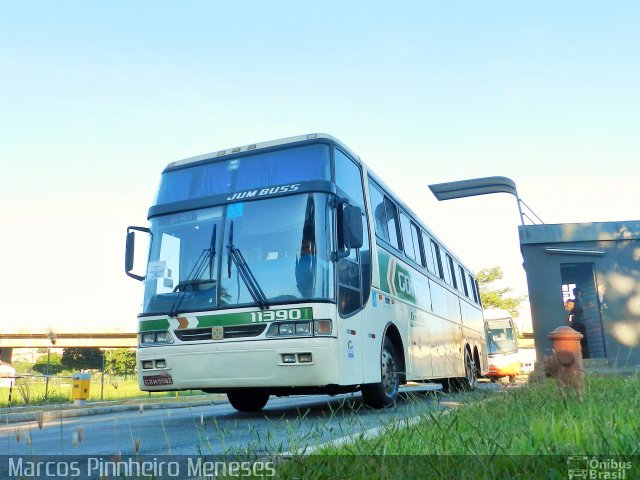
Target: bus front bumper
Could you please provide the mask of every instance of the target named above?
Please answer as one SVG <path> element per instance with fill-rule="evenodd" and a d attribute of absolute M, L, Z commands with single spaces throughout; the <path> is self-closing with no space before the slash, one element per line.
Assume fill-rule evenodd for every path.
<path fill-rule="evenodd" d="M 486 376 L 490 378 L 500 378 L 505 377 L 516 376 L 521 373 L 521 362 L 501 363 L 497 364 L 491 363 L 490 359 L 489 369 Z"/>
<path fill-rule="evenodd" d="M 315 387 L 338 384 L 337 351 L 337 340 L 331 337 L 321 338 L 308 338 L 282 339 L 159 346 L 139 348 L 137 358 L 139 388 L 144 391 L 163 391 L 193 389 L 228 390 L 239 388 L 300 387 Z"/>

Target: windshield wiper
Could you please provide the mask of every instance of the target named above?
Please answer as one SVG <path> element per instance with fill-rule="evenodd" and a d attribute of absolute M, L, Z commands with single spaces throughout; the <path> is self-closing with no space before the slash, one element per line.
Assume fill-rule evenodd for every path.
<path fill-rule="evenodd" d="M 215 246 L 217 237 L 217 224 L 214 224 L 212 234 L 210 245 L 209 254 L 209 280 L 213 280 L 214 263 L 214 259 L 216 254 Z"/>
<path fill-rule="evenodd" d="M 214 224 L 209 248 L 204 249 L 196 261 L 191 271 L 185 280 L 179 281 L 172 292 L 180 292 L 180 296 L 175 301 L 170 310 L 169 316 L 175 316 L 185 296 L 187 291 L 197 290 L 197 287 L 204 284 L 214 283 L 213 274 L 214 270 L 213 266 L 216 253 L 215 247 L 217 235 L 217 224 Z M 209 278 L 205 279 L 201 278 L 208 264 L 209 270 Z"/>
<path fill-rule="evenodd" d="M 235 264 L 237 269 L 251 296 L 258 306 L 262 309 L 267 309 L 269 305 L 266 297 L 258 282 L 239 249 L 234 246 L 233 239 L 233 222 L 231 220 L 229 230 L 229 242 L 227 246 L 229 257 L 227 268 L 228 270 L 228 277 L 231 278 L 231 261 Z"/>

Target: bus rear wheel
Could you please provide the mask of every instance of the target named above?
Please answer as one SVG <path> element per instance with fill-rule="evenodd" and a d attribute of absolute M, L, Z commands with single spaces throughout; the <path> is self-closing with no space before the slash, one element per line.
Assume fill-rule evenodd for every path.
<path fill-rule="evenodd" d="M 396 401 L 400 384 L 399 361 L 396 351 L 391 341 L 385 337 L 381 353 L 381 381 L 378 383 L 362 385 L 361 390 L 365 404 L 376 409 L 386 408 L 394 405 Z"/>
<path fill-rule="evenodd" d="M 241 412 L 256 412 L 262 410 L 267 403 L 270 395 L 268 393 L 252 391 L 239 391 L 235 392 L 228 392 L 227 395 L 229 402 L 235 409 Z"/>
<path fill-rule="evenodd" d="M 440 380 L 442 387 L 442 391 L 446 393 L 464 391 L 471 391 L 477 389 L 478 375 L 478 371 L 474 360 L 469 350 L 465 349 L 464 364 L 465 370 L 464 377 L 448 378 Z"/>
<path fill-rule="evenodd" d="M 465 364 L 465 376 L 459 379 L 460 389 L 464 391 L 471 391 L 477 388 L 478 379 L 477 370 L 474 359 L 472 355 L 469 350 L 465 349 L 465 356 L 464 360 Z"/>

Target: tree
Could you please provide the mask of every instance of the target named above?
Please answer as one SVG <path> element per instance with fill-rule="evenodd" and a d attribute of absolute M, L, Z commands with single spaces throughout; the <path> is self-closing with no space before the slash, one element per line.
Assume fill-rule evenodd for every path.
<path fill-rule="evenodd" d="M 49 375 L 55 375 L 63 371 L 64 367 L 61 362 L 62 357 L 56 353 L 51 353 L 49 361 Z M 47 371 L 47 357 L 46 355 L 42 357 L 33 365 L 32 370 L 37 373 L 44 375 L 46 375 Z"/>
<path fill-rule="evenodd" d="M 499 308 L 508 311 L 514 318 L 518 316 L 518 309 L 521 303 L 525 298 L 524 296 L 516 297 L 505 296 L 513 289 L 509 287 L 501 288 L 492 288 L 493 283 L 503 278 L 503 272 L 501 267 L 496 266 L 491 268 L 485 268 L 476 274 L 482 302 L 484 308 Z"/>
<path fill-rule="evenodd" d="M 72 371 L 79 371 L 85 369 L 101 369 L 103 362 L 103 352 L 98 348 L 73 348 L 66 348 L 63 350 L 62 363 L 65 369 Z"/>
<path fill-rule="evenodd" d="M 107 371 L 113 375 L 126 375 L 135 373 L 136 363 L 136 355 L 134 350 L 125 348 L 111 350 L 107 356 Z"/>

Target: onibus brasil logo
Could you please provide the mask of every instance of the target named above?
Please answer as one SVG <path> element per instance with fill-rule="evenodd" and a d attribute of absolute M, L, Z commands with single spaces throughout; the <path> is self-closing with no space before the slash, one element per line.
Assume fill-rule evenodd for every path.
<path fill-rule="evenodd" d="M 567 460 L 568 472 L 568 477 L 570 480 L 574 479 L 595 480 L 623 480 L 631 478 L 627 474 L 632 467 L 632 463 L 629 461 L 618 460 L 613 458 L 603 459 L 595 457 L 585 456 L 569 456 Z"/>

